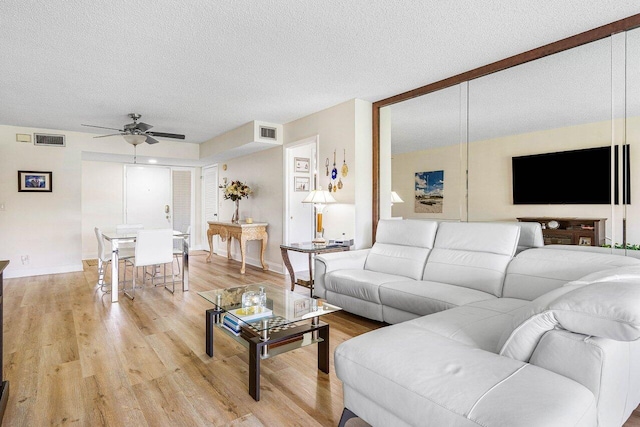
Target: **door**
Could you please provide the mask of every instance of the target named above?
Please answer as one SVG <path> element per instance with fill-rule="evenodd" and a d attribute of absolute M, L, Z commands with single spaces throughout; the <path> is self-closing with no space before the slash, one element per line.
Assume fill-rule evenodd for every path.
<path fill-rule="evenodd" d="M 157 228 L 173 228 L 172 215 L 172 190 L 171 169 L 167 167 L 156 167 L 125 165 L 125 224 L 142 224 L 146 229 Z"/>
<path fill-rule="evenodd" d="M 315 224 L 314 219 L 314 205 L 301 202 L 315 186 L 316 157 L 317 143 L 317 137 L 312 137 L 292 144 L 286 150 L 286 182 L 285 186 L 287 204 L 285 222 L 286 226 L 284 242 L 292 243 L 310 242 L 314 237 Z M 290 251 L 289 255 L 294 271 L 308 271 L 308 255 Z M 309 165 L 308 169 L 299 165 Z"/>

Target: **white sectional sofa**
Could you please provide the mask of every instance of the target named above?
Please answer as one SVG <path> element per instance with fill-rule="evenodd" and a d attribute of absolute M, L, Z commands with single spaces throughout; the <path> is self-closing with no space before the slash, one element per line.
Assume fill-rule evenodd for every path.
<path fill-rule="evenodd" d="M 455 223 L 409 220 L 379 222 L 376 244 L 368 250 L 322 255 L 316 259 L 316 295 L 359 315 L 393 324 L 340 343 L 335 352 L 336 375 L 343 381 L 345 418 L 353 412 L 372 425 L 483 426 L 621 426 L 640 402 L 640 259 L 604 253 L 537 247 L 518 251 L 521 231 L 519 225 L 499 223 Z M 539 239 L 526 233 L 530 246 L 539 246 Z"/>

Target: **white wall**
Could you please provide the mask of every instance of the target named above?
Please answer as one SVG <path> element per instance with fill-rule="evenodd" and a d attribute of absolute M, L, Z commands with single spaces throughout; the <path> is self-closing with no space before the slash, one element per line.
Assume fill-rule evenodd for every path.
<path fill-rule="evenodd" d="M 10 264 L 4 275 L 8 278 L 82 270 L 83 253 L 97 250 L 93 231 L 94 223 L 108 222 L 118 216 L 115 209 L 122 210 L 122 165 L 94 162 L 90 162 L 83 168 L 82 152 L 125 154 L 132 159 L 133 151 L 131 146 L 119 137 L 94 139 L 95 134 L 13 126 L 0 126 L 0 204 L 5 204 L 5 210 L 0 212 L 0 259 L 10 259 Z M 152 145 L 144 144 L 138 147 L 138 154 L 157 157 L 172 157 L 184 159 L 197 159 L 199 150 L 197 145 L 170 141 Z M 53 191 L 49 193 L 18 193 L 17 170 L 53 171 Z M 33 135 L 34 132 L 66 135 L 66 147 L 44 147 L 16 141 L 16 133 Z M 20 258 L 25 255 L 29 256 L 29 263 L 23 265 Z"/>
<path fill-rule="evenodd" d="M 229 182 L 238 180 L 248 185 L 254 193 L 247 198 L 241 199 L 239 207 L 240 219 L 243 220 L 247 217 L 252 217 L 254 222 L 267 222 L 269 238 L 264 258 L 271 270 L 282 273 L 282 261 L 279 246 L 282 242 L 283 228 L 283 184 L 282 161 L 283 151 L 282 147 L 277 147 L 254 154 L 233 159 L 226 162 L 228 170 L 219 172 L 220 185 L 225 176 Z M 235 209 L 235 202 L 223 199 L 223 189 L 219 189 L 220 204 L 219 215 L 220 221 L 230 221 Z M 249 264 L 260 266 L 260 241 L 251 241 L 247 244 L 245 261 Z M 239 245 L 235 240 L 231 249 L 233 259 L 240 260 Z M 214 251 L 221 255 L 226 255 L 226 242 L 217 246 L 214 241 Z"/>
<path fill-rule="evenodd" d="M 46 130 L 7 126 L 0 126 L 0 203 L 4 203 L 6 209 L 0 212 L 0 234 L 2 241 L 0 248 L 0 259 L 10 259 L 10 264 L 5 272 L 5 277 L 12 277 L 81 270 L 81 246 L 80 242 L 81 206 L 80 190 L 81 180 L 81 167 L 79 147 L 84 139 L 83 134 L 67 133 L 66 147 L 49 147 L 35 146 L 31 143 L 16 142 L 16 133 L 59 133 L 52 130 Z M 52 193 L 18 193 L 17 170 L 52 171 Z M 27 254 L 30 260 L 28 264 L 23 265 L 20 258 Z"/>
<path fill-rule="evenodd" d="M 288 123 L 284 125 L 284 144 L 301 140 L 315 135 L 319 135 L 319 183 L 326 190 L 331 178 L 326 176 L 325 160 L 329 158 L 329 169 L 333 168 L 334 149 L 336 153 L 336 167 L 338 171 L 338 177 L 342 179 L 343 189 L 331 193 L 338 203 L 326 206 L 323 212 L 323 222 L 326 239 L 339 239 L 343 236 L 356 239 L 356 247 L 363 247 L 371 243 L 371 103 L 354 99 Z M 341 177 L 340 171 L 345 158 L 350 171 L 346 177 Z M 358 204 L 356 208 L 356 194 Z"/>
<path fill-rule="evenodd" d="M 82 259 L 93 258 L 98 250 L 93 229 L 97 225 L 106 228 L 122 221 L 123 191 L 123 163 L 98 162 L 95 155 L 108 154 L 124 155 L 127 162 L 133 158 L 133 147 L 118 137 L 94 139 L 95 134 L 10 126 L 0 126 L 0 204 L 5 204 L 5 210 L 0 212 L 0 259 L 7 259 L 11 262 L 5 273 L 6 278 L 82 270 Z M 359 100 L 351 100 L 283 125 L 284 141 L 290 143 L 318 134 L 321 173 L 326 158 L 333 164 L 333 152 L 336 151 L 336 166 L 340 172 L 345 153 L 350 174 L 342 179 L 344 187 L 333 195 L 339 203 L 324 208 L 325 238 L 330 239 L 345 237 L 356 239 L 356 247 L 368 246 L 371 240 L 371 103 Z M 283 148 L 278 146 L 255 154 L 229 160 L 227 172 L 220 170 L 220 176 L 247 181 L 256 192 L 251 198 L 242 200 L 240 207 L 241 217 L 251 216 L 256 221 L 267 221 L 270 225 L 266 260 L 274 271 L 283 271 L 279 247 L 283 238 L 284 187 L 283 178 Z M 200 145 L 163 140 L 160 144 L 138 146 L 138 155 L 163 159 L 199 160 Z M 53 193 L 17 193 L 17 170 L 53 171 Z M 16 133 L 31 134 L 35 132 L 66 135 L 66 147 L 42 147 L 16 141 Z M 201 213 L 201 168 L 196 168 L 194 247 L 205 247 L 200 231 Z M 230 201 L 220 200 L 220 220 L 230 220 L 233 207 Z M 258 246 L 249 244 L 247 262 L 258 264 Z M 29 264 L 23 265 L 20 258 L 29 255 Z M 91 159 L 82 160 L 83 154 L 94 153 Z M 328 186 L 326 174 L 320 185 Z"/>

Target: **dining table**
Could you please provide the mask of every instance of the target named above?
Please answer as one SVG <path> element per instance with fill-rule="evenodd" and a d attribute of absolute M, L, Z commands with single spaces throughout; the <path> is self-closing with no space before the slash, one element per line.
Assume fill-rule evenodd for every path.
<path fill-rule="evenodd" d="M 102 232 L 102 236 L 106 241 L 110 242 L 112 255 L 111 266 L 111 302 L 118 302 L 119 263 L 119 246 L 124 243 L 135 243 L 137 236 L 137 231 L 118 232 L 115 230 L 107 230 Z M 189 285 L 188 273 L 189 269 L 189 233 L 186 233 L 174 230 L 173 232 L 174 240 L 178 240 L 182 242 L 182 259 L 183 264 L 181 282 L 183 291 L 189 291 Z"/>

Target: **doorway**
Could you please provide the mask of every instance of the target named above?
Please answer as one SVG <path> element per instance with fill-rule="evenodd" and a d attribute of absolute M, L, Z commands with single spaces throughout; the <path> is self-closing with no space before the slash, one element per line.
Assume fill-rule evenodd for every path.
<path fill-rule="evenodd" d="M 301 203 L 311 190 L 315 189 L 317 184 L 317 165 L 318 135 L 289 144 L 285 150 L 285 205 L 284 232 L 283 241 L 288 244 L 292 243 L 309 242 L 314 239 L 314 208 L 312 204 Z M 308 258 L 306 254 L 291 252 L 289 255 L 294 271 L 306 271 L 308 267 Z M 306 169 L 304 165 L 310 166 Z"/>

